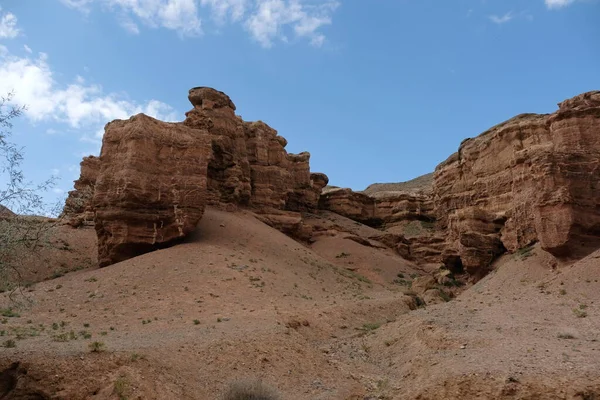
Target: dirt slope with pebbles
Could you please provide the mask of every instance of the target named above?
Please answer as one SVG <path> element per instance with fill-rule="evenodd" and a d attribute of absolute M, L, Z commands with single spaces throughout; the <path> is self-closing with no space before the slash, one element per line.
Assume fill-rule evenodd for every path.
<path fill-rule="evenodd" d="M 592 399 L 600 396 L 598 284 L 600 252 L 572 265 L 563 265 L 537 247 L 499 259 L 492 273 L 450 302 L 418 308 L 413 292 L 393 281 L 398 274 L 416 279 L 426 273 L 386 248 L 358 243 L 334 232 L 317 236 L 311 245 L 303 245 L 260 222 L 249 212 L 230 213 L 208 208 L 197 232 L 186 243 L 145 255 L 101 269 L 80 271 L 34 285 L 27 294 L 30 306 L 18 309 L 5 296 L 0 299 L 2 314 L 1 335 L 0 366 L 0 398 L 13 399 L 216 399 L 232 380 L 259 379 L 278 389 L 284 399 L 481 399 L 485 398 Z M 353 222 L 344 229 L 369 237 L 372 229 Z M 339 227 L 350 222 L 330 216 Z"/>

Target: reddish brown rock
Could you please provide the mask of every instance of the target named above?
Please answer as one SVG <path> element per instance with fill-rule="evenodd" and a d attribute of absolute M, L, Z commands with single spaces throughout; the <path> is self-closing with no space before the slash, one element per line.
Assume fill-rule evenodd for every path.
<path fill-rule="evenodd" d="M 263 122 L 245 122 L 235 114 L 235 105 L 226 94 L 210 88 L 198 87 L 190 90 L 188 97 L 194 108 L 187 113 L 183 123 L 164 123 L 141 114 L 126 121 L 114 121 L 107 125 L 100 159 L 88 156 L 82 163 L 82 174 L 69 196 L 65 210 L 66 217 L 76 225 L 94 215 L 99 241 L 100 265 L 107 265 L 168 244 L 183 237 L 193 229 L 201 217 L 205 204 L 224 206 L 245 206 L 262 215 L 265 222 L 304 241 L 310 236 L 310 230 L 302 225 L 300 211 L 316 210 L 321 190 L 329 182 L 325 174 L 311 174 L 309 165 L 310 153 L 290 154 L 284 149 L 288 141 Z"/>
<path fill-rule="evenodd" d="M 359 192 L 355 192 L 350 189 L 335 188 L 324 192 L 320 197 L 319 208 L 337 213 L 341 215 L 369 226 L 376 227 L 381 226 L 382 221 L 376 218 L 375 207 L 375 199 Z"/>
<path fill-rule="evenodd" d="M 101 167 L 95 185 L 93 203 L 98 241 L 99 265 L 105 266 L 170 244 L 194 230 L 204 211 L 206 199 L 207 166 L 210 153 L 205 132 L 191 129 L 181 124 L 165 123 L 139 113 L 126 121 L 117 120 L 107 124 L 100 157 Z"/>
<path fill-rule="evenodd" d="M 69 192 L 62 215 L 66 216 L 67 223 L 75 227 L 85 224 L 93 224 L 94 218 L 94 214 L 92 204 L 94 189 L 100 168 L 100 158 L 93 156 L 84 157 L 80 165 L 81 170 L 79 179 L 74 182 L 74 190 Z"/>
<path fill-rule="evenodd" d="M 212 153 L 208 168 L 208 204 L 231 203 L 251 206 L 259 211 L 272 209 L 298 211 L 312 209 L 316 209 L 321 189 L 327 181 L 327 177 L 322 173 L 313 182 L 309 165 L 310 154 L 306 152 L 298 154 L 291 154 L 286 151 L 287 140 L 262 121 L 252 122 L 245 122 L 235 114 L 235 106 L 228 96 L 211 88 L 199 87 L 190 90 L 189 99 L 194 108 L 186 114 L 185 125 L 195 129 L 206 130 L 210 136 Z"/>
<path fill-rule="evenodd" d="M 448 257 L 457 257 L 468 270 L 473 271 L 486 266 L 498 254 L 506 249 L 514 251 L 539 240 L 542 248 L 559 257 L 581 257 L 600 246 L 600 214 L 598 205 L 600 196 L 600 92 L 590 92 L 561 103 L 558 111 L 550 115 L 524 114 L 505 122 L 474 138 L 463 141 L 458 152 L 436 168 L 434 194 L 435 210 L 440 226 L 448 231 Z"/>

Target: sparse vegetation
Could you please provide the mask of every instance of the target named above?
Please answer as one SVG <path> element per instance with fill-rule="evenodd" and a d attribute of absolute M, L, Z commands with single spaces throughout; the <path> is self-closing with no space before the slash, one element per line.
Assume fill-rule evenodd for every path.
<path fill-rule="evenodd" d="M 438 288 L 440 298 L 446 302 L 452 301 L 450 295 L 443 290 L 439 289 Z"/>
<path fill-rule="evenodd" d="M 367 331 L 368 332 L 373 331 L 377 329 L 381 326 L 381 323 L 376 322 L 374 323 L 366 323 L 362 325 L 361 330 Z"/>
<path fill-rule="evenodd" d="M 222 400 L 279 400 L 280 398 L 279 394 L 272 388 L 268 386 L 261 381 L 238 381 L 230 384 L 222 397 Z"/>
<path fill-rule="evenodd" d="M 54 210 L 48 209 L 41 194 L 53 186 L 56 178 L 51 178 L 39 184 L 34 184 L 26 180 L 21 168 L 24 157 L 22 149 L 8 141 L 13 125 L 13 120 L 21 115 L 25 110 L 25 106 L 15 106 L 11 104 L 14 94 L 9 93 L 0 97 L 0 169 L 3 185 L 0 189 L 0 204 L 15 212 L 16 214 L 9 213 L 7 218 L 0 219 L 0 292 L 11 291 L 11 295 L 24 284 L 21 274 L 21 262 L 24 254 L 35 254 L 39 247 L 51 244 L 47 237 L 49 231 L 57 222 L 49 219 L 30 217 L 34 215 L 44 215 L 51 214 Z"/>
<path fill-rule="evenodd" d="M 194 325 L 199 325 L 200 323 L 201 322 L 197 319 L 194 319 L 193 321 Z"/>
<path fill-rule="evenodd" d="M 524 260 L 536 254 L 533 251 L 535 246 L 531 245 L 526 247 L 520 249 L 515 252 L 515 258 L 517 259 Z"/>
<path fill-rule="evenodd" d="M 574 335 L 568 332 L 559 332 L 557 335 L 558 338 L 561 339 L 574 339 L 575 337 Z"/>
<path fill-rule="evenodd" d="M 4 341 L 2 345 L 2 347 L 7 348 L 12 348 L 16 347 L 16 344 L 15 340 L 11 339 L 7 339 L 9 340 Z"/>
<path fill-rule="evenodd" d="M 98 353 L 104 351 L 105 351 L 105 344 L 102 342 L 95 341 L 90 343 L 89 344 L 88 346 L 91 352 Z"/>
<path fill-rule="evenodd" d="M 129 382 L 125 376 L 120 376 L 114 383 L 114 393 L 118 396 L 119 400 L 127 400 L 127 391 L 129 386 Z"/>
<path fill-rule="evenodd" d="M 345 252 L 342 252 L 338 254 L 337 253 L 336 258 L 340 259 L 338 258 L 346 258 L 350 256 L 350 254 Z"/>
<path fill-rule="evenodd" d="M 579 318 L 583 318 L 587 317 L 587 312 L 582 310 L 583 309 L 576 308 L 572 310 L 575 316 Z"/>
<path fill-rule="evenodd" d="M 20 314 L 16 312 L 11 308 L 7 308 L 5 309 L 0 309 L 0 315 L 2 315 L 4 317 L 20 317 Z"/>

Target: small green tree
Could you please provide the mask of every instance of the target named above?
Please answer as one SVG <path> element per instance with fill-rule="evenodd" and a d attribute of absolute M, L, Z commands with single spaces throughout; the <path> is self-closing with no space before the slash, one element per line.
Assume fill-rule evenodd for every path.
<path fill-rule="evenodd" d="M 24 156 L 23 148 L 18 147 L 13 143 L 9 139 L 13 126 L 13 120 L 21 116 L 26 109 L 25 106 L 16 106 L 11 103 L 14 96 L 12 92 L 0 97 L 0 246 L 0 291 L 13 290 L 19 288 L 22 282 L 20 267 L 20 262 L 24 252 L 34 252 L 41 244 L 49 230 L 56 221 L 46 218 L 40 218 L 39 215 L 47 215 L 50 211 L 44 199 L 42 194 L 53 186 L 55 182 L 55 177 L 38 184 L 34 184 L 26 180 L 21 167 Z"/>

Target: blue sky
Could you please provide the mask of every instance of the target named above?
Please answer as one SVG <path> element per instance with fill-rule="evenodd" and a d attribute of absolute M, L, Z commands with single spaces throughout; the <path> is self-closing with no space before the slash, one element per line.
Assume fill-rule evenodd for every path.
<path fill-rule="evenodd" d="M 579 93 L 600 88 L 600 0 L 43 0 L 0 0 L 0 94 L 14 89 L 16 101 L 29 107 L 15 127 L 12 139 L 26 149 L 25 173 L 31 180 L 40 180 L 54 173 L 60 180 L 53 196 L 61 196 L 78 176 L 78 163 L 83 155 L 99 153 L 103 125 L 110 120 L 142 112 L 167 120 L 179 121 L 190 108 L 186 91 L 193 86 L 211 86 L 228 93 L 237 106 L 237 112 L 246 120 L 264 120 L 289 140 L 288 152 L 311 151 L 311 170 L 327 173 L 332 184 L 361 190 L 373 182 L 404 181 L 428 172 L 455 151 L 462 139 L 476 135 L 497 123 L 523 112 L 552 113 L 556 103 Z"/>

